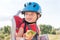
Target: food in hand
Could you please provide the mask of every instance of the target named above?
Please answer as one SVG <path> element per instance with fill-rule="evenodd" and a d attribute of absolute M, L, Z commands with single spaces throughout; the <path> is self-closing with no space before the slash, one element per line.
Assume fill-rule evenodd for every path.
<path fill-rule="evenodd" d="M 29 38 L 35 35 L 36 33 L 36 32 L 32 30 L 28 30 L 26 33 L 26 37 Z"/>

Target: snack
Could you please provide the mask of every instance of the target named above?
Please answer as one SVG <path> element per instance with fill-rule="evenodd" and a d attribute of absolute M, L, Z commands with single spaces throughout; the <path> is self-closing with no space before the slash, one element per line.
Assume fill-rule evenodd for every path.
<path fill-rule="evenodd" d="M 28 30 L 26 33 L 27 38 L 29 38 L 35 35 L 37 33 L 32 30 Z"/>

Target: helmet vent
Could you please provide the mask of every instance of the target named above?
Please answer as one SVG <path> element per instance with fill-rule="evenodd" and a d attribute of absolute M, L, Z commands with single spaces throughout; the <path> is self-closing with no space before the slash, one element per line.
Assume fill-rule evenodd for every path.
<path fill-rule="evenodd" d="M 36 7 L 36 5 L 33 5 L 33 7 Z"/>
<path fill-rule="evenodd" d="M 31 2 L 28 4 L 31 5 Z"/>
<path fill-rule="evenodd" d="M 26 4 L 24 4 L 24 7 L 26 7 Z"/>

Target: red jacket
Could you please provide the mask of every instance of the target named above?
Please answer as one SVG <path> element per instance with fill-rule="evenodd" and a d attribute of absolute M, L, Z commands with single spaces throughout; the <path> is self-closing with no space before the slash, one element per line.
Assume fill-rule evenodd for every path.
<path fill-rule="evenodd" d="M 18 32 L 20 27 L 24 28 L 25 24 L 24 22 L 23 24 L 23 19 L 18 16 L 14 16 L 14 17 L 16 24 L 16 32 Z M 36 32 L 37 30 L 40 31 L 36 28 L 36 24 L 30 24 L 31 29 Z M 26 25 L 26 31 L 29 30 L 28 27 L 28 25 Z"/>

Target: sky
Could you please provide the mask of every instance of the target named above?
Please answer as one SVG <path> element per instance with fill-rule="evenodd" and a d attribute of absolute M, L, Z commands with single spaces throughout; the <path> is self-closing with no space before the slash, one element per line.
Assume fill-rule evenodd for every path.
<path fill-rule="evenodd" d="M 41 6 L 42 11 L 41 15 L 42 14 L 41 18 L 38 19 L 37 23 L 38 25 L 41 24 L 51 25 L 55 28 L 59 28 L 60 26 L 60 0 L 0 0 L 0 27 L 2 27 L 6 25 L 8 25 L 12 26 L 12 19 L 15 14 L 17 14 L 18 10 L 22 10 L 24 6 L 24 3 L 28 2 L 31 1 L 29 2 L 33 1 L 39 3 L 40 7 Z M 21 17 L 23 16 L 21 15 L 20 15 Z"/>

